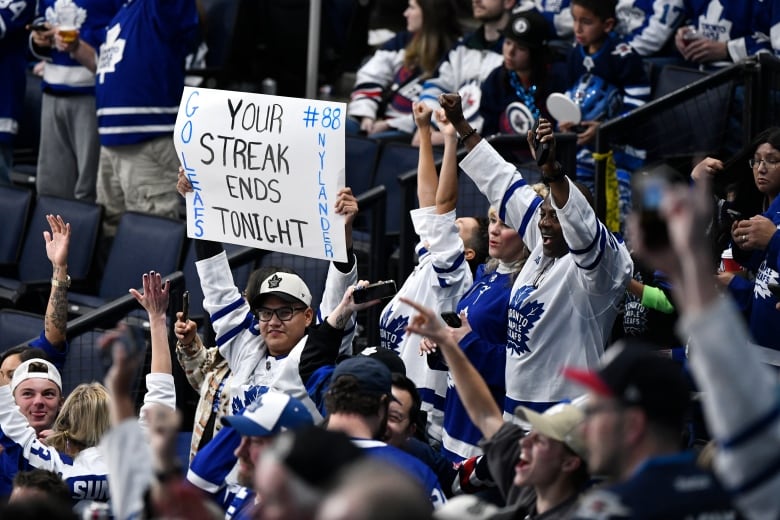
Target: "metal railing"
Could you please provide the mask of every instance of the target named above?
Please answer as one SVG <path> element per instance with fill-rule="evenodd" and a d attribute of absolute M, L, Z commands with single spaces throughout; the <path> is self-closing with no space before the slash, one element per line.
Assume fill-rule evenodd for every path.
<path fill-rule="evenodd" d="M 780 60 L 771 56 L 762 54 L 706 76 L 617 118 L 602 123 L 596 132 L 595 153 L 601 155 L 612 151 L 631 150 L 646 154 L 646 164 L 661 161 L 676 163 L 684 170 L 693 166 L 690 160 L 707 155 L 719 156 L 724 159 L 748 145 L 757 132 L 777 122 L 780 115 Z M 597 213 L 603 220 L 606 215 L 607 194 L 606 189 L 607 161 L 597 161 L 595 198 Z"/>

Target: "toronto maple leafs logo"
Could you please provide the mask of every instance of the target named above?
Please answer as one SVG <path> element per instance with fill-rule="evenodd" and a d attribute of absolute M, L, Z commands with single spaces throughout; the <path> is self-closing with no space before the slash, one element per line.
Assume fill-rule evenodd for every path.
<path fill-rule="evenodd" d="M 623 321 L 624 331 L 629 335 L 638 336 L 644 333 L 647 329 L 647 308 L 641 304 L 641 299 L 627 290 L 625 293 L 623 315 Z M 643 278 L 641 272 L 636 272 L 633 277 L 642 284 Z"/>
<path fill-rule="evenodd" d="M 544 312 L 544 305 L 535 300 L 531 301 L 525 301 L 533 290 L 533 286 L 524 286 L 517 291 L 512 297 L 508 314 L 508 337 L 507 348 L 510 349 L 517 355 L 532 352 L 528 345 L 529 335 L 531 331 Z"/>
<path fill-rule="evenodd" d="M 623 57 L 630 55 L 632 52 L 632 47 L 625 43 L 619 43 L 615 48 L 612 53 L 612 55 Z"/>
<path fill-rule="evenodd" d="M 116 71 L 116 65 L 122 62 L 126 40 L 118 37 L 121 31 L 121 25 L 117 24 L 108 30 L 105 43 L 101 44 L 96 74 L 99 78 L 101 84 L 104 82 L 106 74 Z"/>
<path fill-rule="evenodd" d="M 252 386 L 244 387 L 243 394 L 239 393 L 238 395 L 233 396 L 231 403 L 232 407 L 232 413 L 236 414 L 240 412 L 245 408 L 249 409 L 250 406 L 253 406 L 252 411 L 261 405 L 260 398 L 267 391 L 269 387 L 253 385 Z"/>
<path fill-rule="evenodd" d="M 392 310 L 388 309 L 383 315 L 380 321 L 380 346 L 391 349 L 400 354 L 400 345 L 403 340 L 406 328 L 409 321 L 409 316 L 400 315 L 390 319 Z"/>
<path fill-rule="evenodd" d="M 279 287 L 282 280 L 282 278 L 275 273 L 267 280 L 269 289 L 275 289 Z"/>
<path fill-rule="evenodd" d="M 754 294 L 757 299 L 768 299 L 773 297 L 768 287 L 768 283 L 777 284 L 780 280 L 780 274 L 767 265 L 766 259 L 761 264 L 757 273 L 754 286 Z"/>
<path fill-rule="evenodd" d="M 75 29 L 79 29 L 83 24 L 87 16 L 86 10 L 78 6 L 71 0 L 57 0 L 52 7 L 47 8 L 45 14 L 46 20 L 53 25 Z"/>

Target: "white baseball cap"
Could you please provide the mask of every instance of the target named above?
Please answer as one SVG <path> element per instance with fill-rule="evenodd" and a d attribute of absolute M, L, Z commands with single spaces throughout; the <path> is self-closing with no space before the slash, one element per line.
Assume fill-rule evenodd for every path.
<path fill-rule="evenodd" d="M 270 295 L 278 296 L 289 303 L 302 302 L 308 307 L 311 303 L 312 297 L 309 289 L 305 282 L 297 274 L 277 272 L 267 277 L 261 284 L 261 289 L 250 304 L 254 309 L 260 306 L 265 296 Z"/>
<path fill-rule="evenodd" d="M 296 429 L 315 424 L 311 414 L 300 400 L 278 391 L 269 390 L 252 403 L 248 404 L 242 414 L 223 417 L 220 421 L 225 425 L 232 426 L 241 436 L 248 436 L 267 437 L 276 435 L 283 431 Z"/>
<path fill-rule="evenodd" d="M 561 402 L 547 409 L 543 414 L 519 405 L 515 410 L 515 415 L 522 420 L 529 422 L 534 430 L 552 439 L 562 442 L 585 461 L 587 453 L 584 440 L 580 427 L 585 418 L 584 413 L 580 407 L 582 400 L 574 403 Z"/>
<path fill-rule="evenodd" d="M 50 362 L 40 358 L 34 358 L 21 363 L 14 372 L 11 384 L 12 394 L 19 384 L 26 380 L 35 378 L 46 379 L 55 383 L 62 393 L 62 383 L 61 376 L 57 368 Z"/>

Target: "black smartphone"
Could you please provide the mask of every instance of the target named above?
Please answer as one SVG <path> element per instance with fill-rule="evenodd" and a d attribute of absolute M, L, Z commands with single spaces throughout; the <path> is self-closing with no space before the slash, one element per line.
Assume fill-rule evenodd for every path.
<path fill-rule="evenodd" d="M 189 307 L 189 291 L 184 291 L 182 298 L 182 316 L 181 321 L 186 323 L 188 319 Z"/>
<path fill-rule="evenodd" d="M 726 211 L 733 221 L 738 221 L 742 219 L 742 213 L 736 210 L 732 209 L 727 209 Z"/>
<path fill-rule="evenodd" d="M 30 28 L 33 31 L 40 32 L 44 32 L 50 29 L 49 28 L 44 22 L 40 22 L 31 25 Z"/>
<path fill-rule="evenodd" d="M 534 125 L 532 130 L 533 136 L 533 145 L 535 150 L 536 158 L 537 165 L 541 167 L 543 165 L 547 162 L 549 156 L 549 152 L 550 148 L 549 143 L 543 143 L 538 139 L 537 135 L 537 131 L 540 124 L 540 119 L 537 119 Z"/>
<path fill-rule="evenodd" d="M 391 280 L 386 281 L 380 281 L 355 290 L 353 293 L 353 299 L 355 303 L 364 303 L 369 301 L 387 299 L 393 297 L 397 291 L 395 281 Z"/>
<path fill-rule="evenodd" d="M 109 368 L 113 363 L 113 354 L 116 349 L 120 349 L 124 352 L 126 360 L 133 360 L 137 358 L 141 358 L 145 353 L 147 344 L 145 332 L 140 326 L 134 325 L 123 324 L 119 326 L 120 334 L 112 341 L 101 349 L 101 356 L 104 367 Z"/>
<path fill-rule="evenodd" d="M 665 164 L 661 164 L 648 169 L 635 172 L 632 179 L 632 200 L 634 211 L 638 213 L 640 225 L 645 245 L 649 250 L 658 250 L 669 246 L 669 238 L 666 220 L 661 216 L 660 209 L 665 192 L 672 183 L 678 182 L 679 174 L 672 167 Z"/>
<path fill-rule="evenodd" d="M 445 323 L 449 326 L 454 328 L 458 328 L 462 326 L 462 322 L 459 316 L 456 312 L 442 312 L 440 315 Z"/>
<path fill-rule="evenodd" d="M 780 284 L 771 283 L 767 283 L 767 287 L 772 294 L 775 298 L 780 299 Z"/>

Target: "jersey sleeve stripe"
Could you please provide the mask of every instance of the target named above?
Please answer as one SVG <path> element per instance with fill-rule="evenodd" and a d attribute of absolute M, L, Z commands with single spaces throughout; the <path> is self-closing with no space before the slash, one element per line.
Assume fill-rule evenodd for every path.
<path fill-rule="evenodd" d="M 780 473 L 780 457 L 777 457 L 763 470 L 757 473 L 750 479 L 744 481 L 741 485 L 727 489 L 733 494 L 748 494 L 765 483 L 773 481 Z"/>
<path fill-rule="evenodd" d="M 441 274 L 453 272 L 459 268 L 465 259 L 464 253 L 460 253 L 450 266 L 451 267 L 443 268 L 433 266 L 433 270 L 437 273 Z"/>
<path fill-rule="evenodd" d="M 499 211 L 499 217 L 502 221 L 506 221 L 506 206 L 509 200 L 516 190 L 523 186 L 527 184 L 523 178 L 510 185 L 505 193 L 500 204 Z"/>
<path fill-rule="evenodd" d="M 604 253 L 606 240 L 606 236 L 602 233 L 601 238 L 599 245 L 599 252 L 595 260 L 590 264 L 584 266 L 575 261 L 575 264 L 582 269 L 587 270 L 591 270 L 595 268 L 600 262 L 602 258 Z"/>
<path fill-rule="evenodd" d="M 542 202 L 542 197 L 537 197 L 530 205 L 525 214 L 522 221 L 518 232 L 521 238 L 526 234 L 527 228 L 531 221 L 537 209 Z"/>
<path fill-rule="evenodd" d="M 746 428 L 729 439 L 718 442 L 723 449 L 734 449 L 747 442 L 760 433 L 768 427 L 774 425 L 780 415 L 780 402 L 772 410 L 752 423 Z"/>
<path fill-rule="evenodd" d="M 251 330 L 250 326 L 252 321 L 251 314 L 247 314 L 247 316 L 244 321 L 235 327 L 229 330 L 223 335 L 215 339 L 218 347 L 224 344 L 229 341 L 241 332 L 245 330 Z"/>
<path fill-rule="evenodd" d="M 587 246 L 583 249 L 577 250 L 573 249 L 569 249 L 570 253 L 577 255 L 581 255 L 586 253 L 592 250 L 598 242 L 601 236 L 604 231 L 604 227 L 601 223 L 597 221 L 597 229 L 592 242 Z"/>
<path fill-rule="evenodd" d="M 211 316 L 212 322 L 215 322 L 223 317 L 227 314 L 233 311 L 242 305 L 246 301 L 241 297 L 240 297 L 232 303 L 215 312 Z"/>

